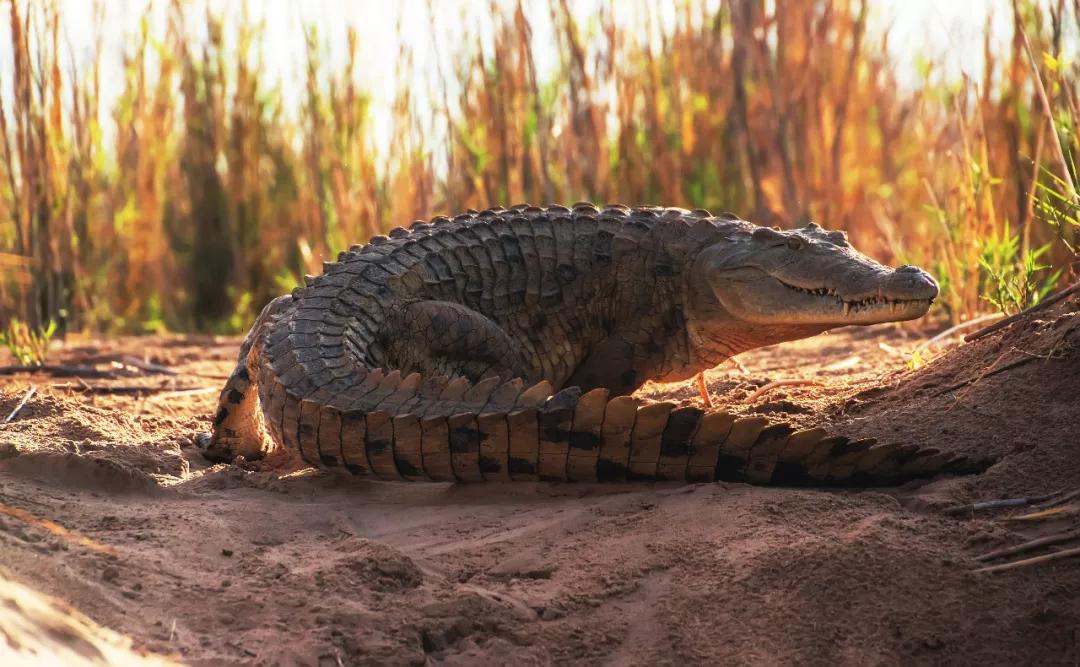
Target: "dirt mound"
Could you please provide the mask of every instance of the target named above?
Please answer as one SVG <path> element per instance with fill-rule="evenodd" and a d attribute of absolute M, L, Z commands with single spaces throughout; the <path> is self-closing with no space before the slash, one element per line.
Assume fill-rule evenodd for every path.
<path fill-rule="evenodd" d="M 18 420 L 5 426 L 0 433 L 0 452 L 18 441 L 33 441 L 41 443 L 50 443 L 70 441 L 133 440 L 146 436 L 139 422 L 128 412 L 104 409 L 72 397 L 54 394 L 43 394 L 28 402 L 20 411 Z M 0 392 L 0 411 L 5 417 L 18 403 L 23 396 L 18 393 Z"/>
<path fill-rule="evenodd" d="M 913 372 L 901 372 L 882 378 L 881 385 L 846 398 L 831 409 L 831 420 L 845 433 L 938 448 L 977 457 L 990 456 L 998 462 L 976 481 L 972 479 L 966 486 L 969 492 L 1022 495 L 1049 492 L 1077 485 L 1080 474 L 1080 297 L 1072 297 L 1044 311 L 1023 319 L 1001 331 L 965 344 Z"/>
<path fill-rule="evenodd" d="M 108 493 L 155 492 L 185 476 L 189 470 L 188 462 L 181 454 L 180 444 L 186 440 L 183 434 L 155 433 L 146 429 L 147 424 L 126 412 L 101 408 L 69 396 L 46 394 L 26 404 L 19 412 L 17 420 L 0 429 L 0 472 L 46 481 L 53 484 Z M 0 392 L 0 413 L 8 414 L 21 399 L 21 394 Z"/>
<path fill-rule="evenodd" d="M 331 547 L 332 552 L 337 556 L 328 558 L 321 564 L 314 574 L 317 583 L 324 586 L 347 590 L 363 587 L 382 592 L 392 592 L 415 588 L 423 582 L 424 576 L 413 560 L 396 549 L 370 540 L 349 536 Z"/>

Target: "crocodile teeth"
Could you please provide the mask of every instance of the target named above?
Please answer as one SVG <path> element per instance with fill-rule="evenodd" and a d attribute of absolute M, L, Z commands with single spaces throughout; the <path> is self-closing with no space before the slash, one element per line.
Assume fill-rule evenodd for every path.
<path fill-rule="evenodd" d="M 845 316 L 849 315 L 851 310 L 851 306 L 850 302 L 844 301 L 843 304 L 843 313 Z"/>

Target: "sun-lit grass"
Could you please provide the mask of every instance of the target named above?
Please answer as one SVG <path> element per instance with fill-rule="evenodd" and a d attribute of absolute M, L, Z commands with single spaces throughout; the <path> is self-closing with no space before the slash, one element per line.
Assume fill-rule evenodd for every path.
<path fill-rule="evenodd" d="M 629 31 L 607 9 L 585 21 L 562 0 L 549 0 L 560 63 L 552 78 L 538 78 L 528 13 L 516 2 L 494 3 L 492 41 L 486 45 L 469 27 L 446 58 L 449 81 L 421 96 L 402 82 L 393 105 L 393 137 L 385 155 L 374 148 L 370 96 L 356 83 L 358 35 L 350 32 L 347 62 L 330 66 L 315 28 L 307 27 L 306 75 L 300 107 L 290 114 L 281 90 L 267 82 L 259 59 L 262 25 L 194 12 L 174 0 L 164 34 L 152 33 L 148 20 L 126 40 L 123 92 L 118 99 L 101 99 L 101 64 L 72 72 L 54 6 L 48 2 L 9 3 L 14 70 L 0 78 L 11 94 L 0 115 L 0 312 L 39 327 L 55 319 L 65 329 L 238 331 L 247 327 L 260 307 L 345 247 L 417 218 L 521 201 L 658 203 L 732 211 L 757 222 L 787 226 L 811 220 L 848 230 L 857 246 L 886 261 L 918 263 L 932 269 L 944 285 L 938 312 L 955 322 L 996 307 L 1023 308 L 1043 293 L 1055 271 L 1073 281 L 1080 228 L 1076 172 L 1079 62 L 1067 60 L 1061 27 L 1080 20 L 1066 4 L 1017 1 L 1012 49 L 997 53 L 986 42 L 984 79 L 941 83 L 928 62 L 922 87 L 904 88 L 881 35 L 867 31 L 868 3 L 855 0 L 786 3 L 726 2 L 713 14 L 700 2 L 681 2 L 676 24 L 657 42 L 649 25 Z M 394 79 L 411 83 L 412 58 L 404 49 Z M 191 38 L 196 21 L 205 27 L 206 41 Z"/>

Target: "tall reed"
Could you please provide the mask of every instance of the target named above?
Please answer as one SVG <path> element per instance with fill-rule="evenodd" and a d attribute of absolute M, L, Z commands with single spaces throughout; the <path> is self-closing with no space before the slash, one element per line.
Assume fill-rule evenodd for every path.
<path fill-rule="evenodd" d="M 371 96 L 359 84 L 361 33 L 349 30 L 344 59 L 328 59 L 325 41 L 312 26 L 301 26 L 306 44 L 299 95 L 288 96 L 268 79 L 261 57 L 265 26 L 243 14 L 237 20 L 171 0 L 163 30 L 147 15 L 124 43 L 122 93 L 113 100 L 101 96 L 104 50 L 100 39 L 92 65 L 74 70 L 55 3 L 12 0 L 8 5 L 13 68 L 0 79 L 0 320 L 18 317 L 37 329 L 58 321 L 63 329 L 240 331 L 263 304 L 346 246 L 416 218 L 520 201 L 563 202 L 588 199 L 730 210 L 765 224 L 798 225 L 810 220 L 849 231 L 857 246 L 883 259 L 929 264 L 944 283 L 940 313 L 955 321 L 995 307 L 1021 307 L 1038 296 L 1054 273 L 1074 279 L 1080 210 L 1076 193 L 1080 64 L 1075 59 L 1080 23 L 1077 3 L 1014 1 L 1013 39 L 1005 52 L 992 47 L 988 25 L 981 80 L 945 81 L 928 62 L 920 86 L 899 85 L 905 74 L 889 56 L 889 33 L 871 29 L 867 0 L 682 2 L 667 21 L 649 3 L 601 4 L 597 14 L 585 17 L 566 0 L 530 5 L 521 0 L 492 1 L 489 31 L 465 25 L 435 50 L 443 66 L 429 89 L 416 90 L 413 41 L 401 40 L 388 150 L 377 150 Z M 554 48 L 559 57 L 551 75 L 538 72 L 539 53 Z M 427 26 L 399 26 L 399 33 L 445 30 L 432 15 Z M 555 45 L 537 43 L 539 27 L 554 35 Z M 998 301 L 1004 285 L 1018 295 L 1007 304 Z"/>

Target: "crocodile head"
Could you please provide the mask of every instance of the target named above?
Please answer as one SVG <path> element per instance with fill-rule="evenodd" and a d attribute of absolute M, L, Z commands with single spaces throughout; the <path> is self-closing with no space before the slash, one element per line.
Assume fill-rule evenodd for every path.
<path fill-rule="evenodd" d="M 781 231 L 774 228 L 745 226 L 732 240 L 705 248 L 696 259 L 691 284 L 691 323 L 708 339 L 716 340 L 731 353 L 782 341 L 796 339 L 839 326 L 862 325 L 914 319 L 925 315 L 938 292 L 937 282 L 918 267 L 904 266 L 894 269 L 881 264 L 853 249 L 842 231 L 827 231 L 812 223 L 800 229 Z M 751 340 L 731 340 L 732 331 L 750 331 Z"/>

